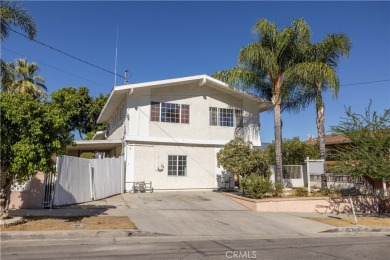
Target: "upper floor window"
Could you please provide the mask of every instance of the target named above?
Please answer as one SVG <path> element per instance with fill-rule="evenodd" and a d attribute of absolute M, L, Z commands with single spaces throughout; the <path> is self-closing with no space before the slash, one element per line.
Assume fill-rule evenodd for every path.
<path fill-rule="evenodd" d="M 223 126 L 234 127 L 234 126 L 238 127 L 242 126 L 243 123 L 242 110 L 238 109 L 222 108 L 210 107 L 209 112 L 209 119 L 210 125 L 215 126 Z"/>
<path fill-rule="evenodd" d="M 164 122 L 189 124 L 189 105 L 177 104 L 171 103 L 153 102 L 152 100 L 151 105 L 151 121 Z"/>

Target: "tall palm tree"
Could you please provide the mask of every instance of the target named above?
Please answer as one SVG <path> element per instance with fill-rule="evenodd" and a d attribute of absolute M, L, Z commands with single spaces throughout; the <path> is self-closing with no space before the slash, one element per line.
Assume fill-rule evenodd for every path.
<path fill-rule="evenodd" d="M 339 82 L 336 71 L 339 59 L 342 56 L 346 57 L 348 56 L 352 46 L 350 38 L 345 34 L 329 34 L 322 42 L 314 44 L 310 44 L 307 49 L 305 57 L 306 62 L 300 64 L 295 68 L 296 72 L 290 74 L 297 78 L 292 79 L 297 83 L 301 83 L 304 91 L 307 91 L 312 99 L 316 104 L 316 120 L 318 135 L 320 154 L 321 159 L 325 160 L 326 156 L 325 143 L 325 130 L 324 126 L 325 116 L 324 117 L 325 108 L 323 100 L 322 93 L 326 91 L 330 91 L 334 98 L 338 98 L 339 86 Z M 324 173 L 322 176 L 322 189 L 326 188 L 326 178 Z M 296 73 L 299 71 L 305 73 Z"/>
<path fill-rule="evenodd" d="M 39 69 L 36 63 L 28 63 L 26 59 L 17 59 L 16 66 L 13 64 L 11 64 L 11 68 L 13 69 L 14 73 L 14 81 L 11 83 L 9 88 L 11 92 L 24 93 L 30 94 L 39 99 L 43 99 L 45 100 L 47 96 L 45 92 L 47 91 L 44 78 L 35 74 Z"/>
<path fill-rule="evenodd" d="M 303 19 L 295 19 L 290 27 L 286 27 L 282 30 L 278 30 L 275 24 L 265 19 L 261 19 L 255 25 L 252 31 L 258 36 L 259 40 L 244 47 L 240 50 L 239 57 L 239 66 L 230 70 L 215 72 L 214 77 L 233 85 L 237 85 L 246 89 L 251 88 L 258 92 L 259 95 L 270 100 L 274 107 L 274 122 L 276 165 L 276 182 L 281 184 L 282 180 L 281 120 L 281 113 L 283 109 L 297 109 L 306 105 L 310 99 L 308 96 L 302 95 L 302 92 L 293 85 L 283 79 L 290 74 L 300 72 L 293 68 L 301 61 L 303 52 L 310 41 L 310 28 Z"/>
<path fill-rule="evenodd" d="M 37 31 L 37 27 L 33 18 L 29 14 L 27 10 L 23 8 L 20 4 L 13 2 L 1 0 L 0 3 L 0 42 L 2 42 L 9 36 L 10 30 L 12 25 L 19 27 L 25 31 L 30 39 L 34 39 Z M 1 77 L 1 88 L 3 91 L 7 91 L 9 87 L 10 80 L 12 80 L 14 76 L 11 69 L 10 64 L 0 59 Z"/>
<path fill-rule="evenodd" d="M 29 15 L 28 11 L 21 6 L 21 5 L 14 2 L 6 1 L 1 0 L 0 5 L 0 15 L 1 19 L 0 28 L 0 40 L 1 42 L 9 36 L 9 32 L 12 25 L 19 27 L 25 31 L 30 39 L 34 39 L 37 31 L 37 27 L 33 18 Z"/>

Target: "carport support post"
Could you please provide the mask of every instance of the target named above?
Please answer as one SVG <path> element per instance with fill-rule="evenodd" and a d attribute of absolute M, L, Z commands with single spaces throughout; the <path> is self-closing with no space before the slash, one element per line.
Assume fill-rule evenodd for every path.
<path fill-rule="evenodd" d="M 349 198 L 352 209 L 354 215 L 355 225 L 357 225 L 357 219 L 354 208 L 353 202 L 351 196 L 349 196 Z"/>
<path fill-rule="evenodd" d="M 309 197 L 311 192 L 310 183 L 310 176 L 309 157 L 306 157 L 306 171 L 307 175 L 308 191 L 308 195 Z"/>

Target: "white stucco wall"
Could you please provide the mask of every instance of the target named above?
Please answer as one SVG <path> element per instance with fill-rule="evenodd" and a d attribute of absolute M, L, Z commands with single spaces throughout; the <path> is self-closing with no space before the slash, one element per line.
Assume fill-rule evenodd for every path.
<path fill-rule="evenodd" d="M 246 134 L 246 139 L 259 143 L 259 136 L 255 136 L 256 128 L 259 135 L 258 126 L 259 123 L 258 108 L 255 103 L 243 100 L 205 85 L 200 87 L 195 84 L 163 88 L 155 89 L 151 90 L 151 96 L 150 101 L 177 103 L 180 104 L 186 104 L 190 106 L 190 120 L 189 124 L 183 124 L 159 122 L 149 122 L 149 132 L 150 136 L 168 138 L 180 138 L 210 140 L 224 140 L 228 141 L 235 137 L 236 127 L 214 126 L 210 126 L 209 119 L 209 107 L 226 108 L 237 108 L 243 110 L 243 115 L 250 115 L 250 122 L 245 123 L 243 132 L 252 134 Z M 244 118 L 244 122 L 248 120 Z"/>
<path fill-rule="evenodd" d="M 128 128 L 127 135 L 134 136 L 149 136 L 150 109 L 150 89 L 136 89 L 134 93 L 128 96 L 127 101 L 127 110 L 129 115 L 128 120 Z"/>
<path fill-rule="evenodd" d="M 113 114 L 109 120 L 109 130 L 107 135 L 107 139 L 110 140 L 120 140 L 123 136 L 123 123 L 125 118 L 126 100 L 126 96 L 124 96 L 122 100 L 118 105 L 116 110 Z"/>
<path fill-rule="evenodd" d="M 111 139 L 120 140 L 123 136 L 123 123 L 126 122 L 126 135 L 127 140 L 139 140 L 139 137 L 148 137 L 168 139 L 175 143 L 177 139 L 197 140 L 222 141 L 226 143 L 235 137 L 235 134 L 240 133 L 246 140 L 250 141 L 256 146 L 260 146 L 259 120 L 258 105 L 254 102 L 247 99 L 235 97 L 231 94 L 214 88 L 209 85 L 187 84 L 168 87 L 147 88 L 149 87 L 138 88 L 128 92 L 118 106 L 117 112 L 114 113 L 109 120 L 110 126 L 110 130 L 107 139 Z M 190 105 L 190 113 L 189 124 L 182 124 L 150 121 L 150 105 L 152 101 L 173 103 Z M 237 108 L 242 110 L 244 123 L 243 128 L 239 129 L 235 127 L 217 126 L 211 126 L 209 122 L 209 107 L 226 108 Z M 124 104 L 124 117 L 127 115 L 128 120 L 115 120 L 115 113 L 117 113 Z"/>
<path fill-rule="evenodd" d="M 130 146 L 133 150 L 129 153 L 134 153 L 134 168 L 132 169 L 129 163 L 130 168 L 127 169 L 128 172 L 134 171 L 134 176 L 133 180 L 137 182 L 142 181 L 148 182 L 152 181 L 153 188 L 157 190 L 160 189 L 211 189 L 216 188 L 216 166 L 215 147 L 197 147 L 174 145 L 152 145 L 145 144 L 141 145 Z M 168 155 L 187 155 L 187 176 L 168 176 Z M 157 169 L 162 163 L 164 166 L 164 171 L 158 171 Z M 130 180 L 131 176 L 125 179 Z"/>

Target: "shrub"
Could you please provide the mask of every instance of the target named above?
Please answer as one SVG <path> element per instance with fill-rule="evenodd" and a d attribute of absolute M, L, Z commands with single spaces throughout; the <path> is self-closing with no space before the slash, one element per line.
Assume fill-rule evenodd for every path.
<path fill-rule="evenodd" d="M 283 189 L 284 189 L 284 185 L 281 183 L 277 183 L 275 184 L 274 185 L 274 189 L 273 196 L 276 197 L 280 197 L 284 194 Z"/>
<path fill-rule="evenodd" d="M 283 184 L 275 184 L 270 180 L 269 175 L 264 176 L 253 173 L 252 174 L 241 179 L 240 184 L 240 188 L 244 190 L 248 195 L 250 197 L 256 199 L 261 199 L 267 197 L 280 197 L 283 193 L 283 188 L 284 188 Z"/>
<path fill-rule="evenodd" d="M 80 156 L 81 158 L 90 159 L 94 159 L 95 157 L 94 153 L 90 152 L 84 152 L 83 153 L 82 152 Z"/>
<path fill-rule="evenodd" d="M 258 149 L 254 149 L 251 142 L 247 142 L 240 138 L 235 138 L 228 143 L 217 153 L 217 157 L 218 167 L 223 167 L 227 171 L 232 174 L 236 177 L 244 177 L 249 176 L 253 173 L 257 173 L 258 175 L 269 176 L 270 174 L 270 167 L 268 162 L 269 160 L 267 154 L 262 151 Z"/>
<path fill-rule="evenodd" d="M 302 188 L 297 188 L 295 191 L 295 195 L 299 197 L 307 197 L 308 195 L 308 191 L 306 189 Z"/>

